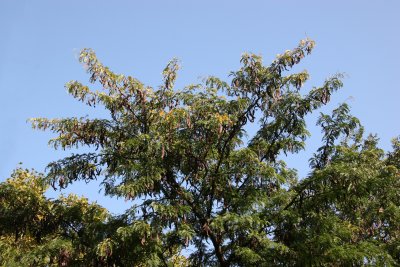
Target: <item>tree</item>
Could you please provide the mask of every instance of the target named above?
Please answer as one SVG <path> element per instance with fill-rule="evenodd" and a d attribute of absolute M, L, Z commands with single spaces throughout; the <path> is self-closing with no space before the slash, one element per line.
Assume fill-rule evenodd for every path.
<path fill-rule="evenodd" d="M 96 249 L 99 242 L 103 240 L 103 236 L 107 234 L 106 221 L 110 216 L 106 210 L 95 204 L 89 204 L 87 199 L 78 197 L 74 195 L 62 196 L 56 200 L 47 199 L 44 194 L 47 188 L 44 177 L 40 174 L 19 168 L 15 171 L 10 178 L 0 184 L 0 266 L 46 266 L 95 265 L 102 260 L 96 258 Z"/>
<path fill-rule="evenodd" d="M 379 266 L 396 266 L 400 263 L 399 252 L 400 208 L 399 187 L 400 183 L 398 159 L 399 154 L 398 139 L 393 140 L 394 151 L 386 155 L 383 151 L 377 147 L 378 139 L 371 135 L 362 141 L 362 130 L 357 119 L 349 115 L 347 105 L 342 105 L 334 111 L 332 116 L 322 115 L 318 122 L 323 128 L 323 145 L 311 160 L 312 174 L 293 187 L 295 194 L 278 217 L 276 234 L 291 250 L 290 263 L 294 265 L 309 266 L 362 266 L 366 265 Z M 335 145 L 334 141 L 340 134 L 344 134 L 346 138 L 340 144 Z"/>
<path fill-rule="evenodd" d="M 399 263 L 399 141 L 394 142 L 394 151 L 386 154 L 376 146 L 377 138 L 370 137 L 364 140 L 361 126 L 358 120 L 350 115 L 346 103 L 336 109 L 331 116 L 322 114 L 318 123 L 323 129 L 323 144 L 310 161 L 312 170 L 309 176 L 299 181 L 295 170 L 288 168 L 280 158 L 281 154 L 296 153 L 305 148 L 305 140 L 309 136 L 304 117 L 330 101 L 331 94 L 342 87 L 341 74 L 328 78 L 322 86 L 313 88 L 306 93 L 299 92 L 309 76 L 306 71 L 294 74 L 287 72 L 313 50 L 314 42 L 308 39 L 300 42 L 299 46 L 280 55 L 268 66 L 263 65 L 261 57 L 251 54 L 244 54 L 241 59 L 242 67 L 231 74 L 231 82 L 225 82 L 215 77 L 209 77 L 202 83 L 188 86 L 180 90 L 173 89 L 179 65 L 176 59 L 169 62 L 163 73 L 163 84 L 157 89 L 145 85 L 133 77 L 115 74 L 99 62 L 91 49 L 81 50 L 80 59 L 90 75 L 91 82 L 102 87 L 101 91 L 93 91 L 77 81 L 70 81 L 65 87 L 72 96 L 89 106 L 103 105 L 110 113 L 109 118 L 32 119 L 33 127 L 44 130 L 49 129 L 58 135 L 49 142 L 56 148 L 91 147 L 91 152 L 75 154 L 49 164 L 46 181 L 54 187 L 64 188 L 77 180 L 89 181 L 100 178 L 107 195 L 133 200 L 135 204 L 120 217 L 117 223 L 104 222 L 110 230 L 97 240 L 97 254 L 92 258 L 104 260 L 98 264 L 125 266 L 137 265 L 148 266 L 254 266 L 296 266 L 315 265 L 330 266 L 374 264 L 379 265 L 394 265 Z M 256 134 L 246 143 L 245 130 L 249 124 L 258 129 Z"/>

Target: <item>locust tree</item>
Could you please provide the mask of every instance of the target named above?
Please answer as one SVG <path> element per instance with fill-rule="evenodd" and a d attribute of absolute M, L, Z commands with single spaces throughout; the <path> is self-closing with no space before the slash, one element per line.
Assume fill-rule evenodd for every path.
<path fill-rule="evenodd" d="M 170 61 L 163 72 L 163 83 L 155 89 L 132 77 L 117 74 L 101 64 L 91 49 L 82 50 L 79 60 L 85 66 L 96 91 L 77 81 L 70 81 L 65 87 L 73 97 L 90 107 L 102 106 L 110 112 L 107 118 L 92 118 L 32 119 L 33 127 L 57 133 L 49 143 L 57 149 L 89 147 L 91 152 L 77 153 L 49 164 L 46 176 L 48 183 L 55 187 L 64 188 L 78 180 L 89 181 L 99 179 L 106 195 L 133 200 L 134 205 L 123 214 L 123 223 L 114 225 L 114 233 L 106 234 L 98 244 L 97 256 L 113 264 L 119 259 L 125 267 L 139 261 L 144 266 L 192 265 L 197 266 L 286 266 L 327 265 L 395 264 L 399 262 L 399 146 L 397 141 L 393 153 L 386 154 L 376 146 L 377 142 L 371 137 L 364 140 L 360 122 L 350 115 L 347 105 L 342 105 L 330 115 L 322 114 L 318 122 L 323 130 L 322 146 L 312 158 L 310 175 L 299 181 L 295 170 L 288 167 L 279 155 L 301 152 L 309 135 L 305 121 L 306 116 L 329 102 L 332 93 L 342 87 L 341 75 L 334 75 L 319 86 L 302 89 L 309 77 L 307 70 L 295 74 L 290 70 L 314 49 L 314 41 L 305 39 L 296 48 L 279 55 L 271 64 L 265 65 L 260 56 L 249 54 L 242 55 L 240 70 L 231 72 L 228 82 L 212 76 L 199 83 L 180 88 L 174 87 L 180 65 L 176 59 Z M 246 140 L 246 130 L 250 124 L 257 133 Z"/>

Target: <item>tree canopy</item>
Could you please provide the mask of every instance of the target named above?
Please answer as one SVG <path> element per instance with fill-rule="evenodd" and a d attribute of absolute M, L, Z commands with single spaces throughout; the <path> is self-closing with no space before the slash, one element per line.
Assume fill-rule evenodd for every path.
<path fill-rule="evenodd" d="M 360 266 L 364 265 L 393 266 L 400 264 L 400 138 L 394 139 L 392 152 L 385 152 L 377 146 L 378 138 L 372 135 L 365 137 L 359 120 L 351 115 L 347 104 L 342 104 L 330 114 L 321 114 L 317 123 L 322 128 L 322 144 L 310 160 L 311 171 L 307 177 L 299 179 L 296 170 L 288 167 L 280 155 L 295 153 L 305 149 L 305 142 L 309 134 L 304 117 L 329 102 L 331 95 L 343 86 L 340 73 L 330 77 L 320 86 L 304 91 L 300 90 L 310 77 L 306 70 L 295 74 L 290 70 L 314 49 L 314 41 L 307 39 L 301 41 L 298 47 L 280 54 L 270 65 L 264 65 L 260 56 L 249 54 L 242 55 L 240 69 L 231 73 L 229 82 L 211 76 L 198 84 L 192 84 L 178 90 L 174 86 L 180 66 L 176 58 L 169 62 L 163 72 L 163 83 L 157 88 L 152 88 L 133 77 L 116 74 L 101 64 L 92 50 L 83 49 L 79 59 L 90 75 L 90 82 L 101 89 L 93 90 L 77 81 L 67 83 L 66 88 L 73 97 L 91 107 L 102 106 L 110 112 L 108 118 L 92 118 L 32 119 L 33 128 L 52 131 L 57 135 L 49 142 L 56 149 L 89 147 L 90 152 L 78 153 L 50 163 L 45 175 L 19 169 L 5 182 L 0 184 L 0 262 L 8 267 L 23 262 L 31 266 L 275 266 Z M 44 198 L 46 187 L 63 188 L 79 180 L 88 181 L 99 179 L 106 195 L 133 200 L 134 205 L 123 214 L 114 216 L 98 205 L 72 195 L 55 200 Z M 256 134 L 247 138 L 246 129 L 249 125 L 256 129 Z"/>

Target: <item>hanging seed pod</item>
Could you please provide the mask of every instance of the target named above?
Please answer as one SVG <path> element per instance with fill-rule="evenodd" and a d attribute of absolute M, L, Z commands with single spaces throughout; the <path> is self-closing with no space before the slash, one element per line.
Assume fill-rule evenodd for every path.
<path fill-rule="evenodd" d="M 59 179 L 59 187 L 62 188 L 63 188 L 64 184 L 64 180 L 65 181 L 63 176 L 62 175 Z"/>
<path fill-rule="evenodd" d="M 240 85 L 240 83 L 238 79 L 237 78 L 234 82 L 234 86 L 238 88 Z"/>
<path fill-rule="evenodd" d="M 223 130 L 223 127 L 221 123 L 219 124 L 218 135 L 222 135 L 221 134 Z"/>
<path fill-rule="evenodd" d="M 203 231 L 205 232 L 207 236 L 209 236 L 210 230 L 210 229 L 207 223 L 205 223 L 202 227 Z"/>
<path fill-rule="evenodd" d="M 188 114 L 186 118 L 186 123 L 188 127 L 188 128 L 192 128 L 191 125 L 192 127 L 191 122 L 190 115 Z"/>
<path fill-rule="evenodd" d="M 273 94 L 273 98 L 275 101 L 279 100 L 281 96 L 280 93 L 281 93 L 279 89 L 276 89 Z"/>
<path fill-rule="evenodd" d="M 324 104 L 326 104 L 329 100 L 329 93 L 326 91 L 324 91 L 321 98 L 321 102 Z"/>

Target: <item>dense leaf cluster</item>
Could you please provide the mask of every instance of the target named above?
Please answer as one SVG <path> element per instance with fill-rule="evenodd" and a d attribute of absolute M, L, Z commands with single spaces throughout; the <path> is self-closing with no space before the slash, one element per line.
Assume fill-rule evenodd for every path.
<path fill-rule="evenodd" d="M 308 72 L 293 73 L 289 70 L 313 50 L 314 42 L 308 39 L 300 42 L 299 46 L 280 55 L 266 67 L 259 56 L 248 54 L 242 56 L 240 70 L 231 73 L 229 83 L 210 76 L 201 84 L 190 85 L 180 90 L 174 89 L 179 63 L 173 59 L 163 71 L 163 84 L 157 89 L 145 85 L 133 77 L 115 74 L 100 63 L 91 49 L 81 51 L 80 59 L 90 75 L 90 81 L 103 89 L 96 91 L 74 80 L 65 86 L 73 97 L 90 106 L 103 105 L 111 114 L 107 119 L 75 118 L 53 119 L 38 118 L 32 120 L 34 128 L 52 131 L 58 135 L 49 142 L 56 148 L 65 149 L 88 146 L 92 152 L 75 154 L 49 164 L 46 178 L 20 170 L 0 186 L 0 223 L 1 227 L 0 263 L 8 265 L 22 258 L 32 266 L 54 264 L 96 266 L 358 266 L 366 265 L 389 266 L 400 264 L 400 141 L 394 139 L 392 152 L 386 153 L 377 147 L 377 138 L 373 136 L 364 137 L 361 123 L 350 114 L 347 104 L 342 104 L 329 115 L 322 114 L 318 121 L 323 133 L 322 145 L 310 160 L 311 173 L 299 181 L 295 170 L 288 168 L 279 155 L 299 152 L 305 148 L 305 141 L 309 135 L 305 121 L 306 116 L 330 101 L 330 95 L 342 86 L 340 74 L 326 80 L 322 86 L 299 92 L 309 77 Z M 55 200 L 44 199 L 45 184 L 63 188 L 78 180 L 88 181 L 100 178 L 107 195 L 133 200 L 135 204 L 121 216 L 113 217 L 97 205 L 72 196 Z M 250 124 L 257 129 L 256 134 L 246 142 L 246 127 Z"/>

